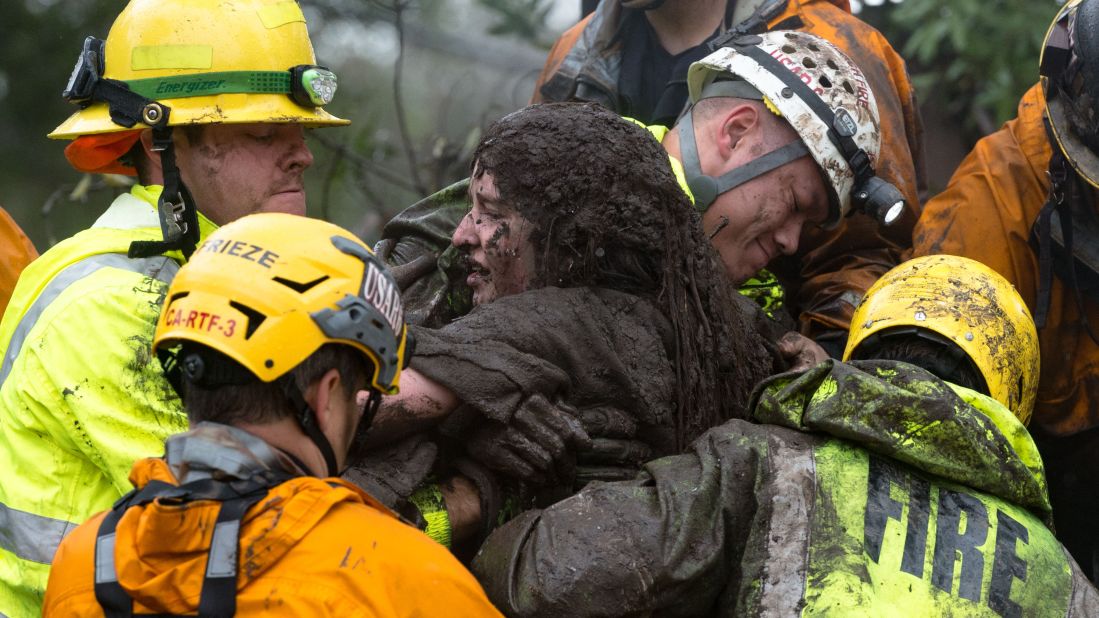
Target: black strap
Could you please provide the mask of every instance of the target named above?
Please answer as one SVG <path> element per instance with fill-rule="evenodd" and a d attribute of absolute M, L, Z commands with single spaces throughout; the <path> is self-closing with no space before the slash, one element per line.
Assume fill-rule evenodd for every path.
<path fill-rule="evenodd" d="M 242 519 L 247 510 L 266 495 L 266 489 L 249 496 L 223 502 L 220 508 L 211 541 L 211 545 L 207 561 L 207 567 L 199 602 L 198 613 L 199 617 L 222 618 L 230 618 L 235 614 L 237 593 L 239 540 Z"/>
<path fill-rule="evenodd" d="M 1081 198 L 1080 194 L 1079 178 L 1074 174 L 1070 176 L 1065 199 L 1058 209 L 1065 246 L 1066 259 L 1068 263 L 1067 272 L 1068 285 L 1073 291 L 1077 308 L 1083 327 L 1093 342 L 1099 345 L 1099 338 L 1091 327 L 1076 268 L 1077 261 L 1073 253 L 1074 242 L 1073 237 L 1074 229 L 1071 205 Z"/>
<path fill-rule="evenodd" d="M 829 106 L 810 87 L 754 42 L 738 46 L 734 40 L 737 51 L 753 59 L 769 72 L 783 81 L 829 128 L 827 133 L 828 137 L 842 154 L 850 166 L 857 184 L 875 174 L 868 156 L 854 141 L 854 133 L 846 135 L 836 131 L 837 116 Z"/>
<path fill-rule="evenodd" d="M 153 149 L 160 152 L 163 177 L 163 189 L 157 203 L 158 214 L 163 239 L 159 241 L 135 241 L 131 243 L 128 252 L 129 257 L 134 258 L 158 255 L 175 250 L 181 251 L 186 259 L 190 258 L 196 248 L 200 235 L 196 209 L 188 190 L 181 180 L 176 162 L 172 137 L 172 128 L 166 125 L 171 110 L 166 106 L 161 106 L 164 111 L 164 125 L 153 128 Z"/>
<path fill-rule="evenodd" d="M 242 518 L 248 509 L 266 496 L 270 488 L 290 478 L 290 474 L 280 471 L 268 471 L 249 479 L 230 481 L 206 479 L 180 486 L 153 480 L 141 489 L 132 491 L 121 498 L 106 515 L 99 528 L 95 548 L 95 570 L 94 593 L 107 618 L 129 618 L 133 616 L 133 600 L 119 584 L 114 557 L 116 526 L 129 508 L 143 506 L 158 499 L 182 504 L 199 500 L 213 500 L 221 502 L 212 537 L 199 604 L 198 616 L 224 618 L 235 615 L 240 526 Z"/>
<path fill-rule="evenodd" d="M 332 477 L 339 476 L 339 471 L 334 451 L 330 443 L 319 427 L 315 411 L 309 405 L 305 400 L 292 375 L 288 374 L 278 379 L 280 386 L 298 413 L 298 421 L 307 437 L 317 446 L 325 460 L 327 469 L 326 475 Z"/>
<path fill-rule="evenodd" d="M 1053 149 L 1047 172 L 1051 181 L 1050 189 L 1045 203 L 1039 213 L 1034 225 L 1036 229 L 1035 239 L 1038 248 L 1039 266 L 1039 282 L 1034 317 L 1036 328 L 1044 328 L 1048 317 L 1052 291 L 1053 261 L 1052 217 L 1054 212 L 1064 201 L 1064 188 L 1069 176 L 1068 164 L 1059 148 Z M 1049 121 L 1045 119 L 1045 127 L 1053 145 L 1057 143 L 1052 138 L 1052 131 Z"/>
<path fill-rule="evenodd" d="M 1056 195 L 1052 186 L 1050 195 L 1045 204 L 1040 211 L 1036 220 L 1039 255 L 1039 282 L 1034 317 L 1036 328 L 1044 328 L 1048 317 L 1051 295 L 1053 265 L 1052 260 L 1052 248 L 1051 225 L 1052 214 L 1063 196 Z M 1059 193 L 1060 188 L 1054 180 L 1054 185 Z"/>
<path fill-rule="evenodd" d="M 199 238 L 197 213 L 190 195 L 180 178 L 175 158 L 172 129 L 169 125 L 171 108 L 132 91 L 124 82 L 101 77 L 96 80 L 87 103 L 98 101 L 107 103 L 110 116 L 113 122 L 128 129 L 140 122 L 152 127 L 153 137 L 153 150 L 161 152 L 161 166 L 164 178 L 164 186 L 157 205 L 163 240 L 157 241 L 135 241 L 129 246 L 128 256 L 132 258 L 150 257 L 175 250 L 181 251 L 187 259 L 192 255 Z"/>
<path fill-rule="evenodd" d="M 109 511 L 101 523 L 95 545 L 94 574 L 94 592 L 97 601 L 102 608 L 106 618 L 130 618 L 133 614 L 133 600 L 118 583 L 117 569 L 114 561 L 115 533 L 118 524 L 126 509 L 114 509 Z"/>
<path fill-rule="evenodd" d="M 1048 170 L 1051 184 L 1047 201 L 1040 211 L 1032 229 L 1032 241 L 1037 245 L 1039 261 L 1039 282 L 1035 306 L 1034 319 L 1037 328 L 1043 328 L 1046 324 L 1051 303 L 1053 278 L 1055 273 L 1063 277 L 1066 286 L 1071 289 L 1083 328 L 1090 338 L 1099 346 L 1099 337 L 1091 326 L 1077 266 L 1075 251 L 1073 208 L 1084 198 L 1081 194 L 1080 179 L 1070 168 L 1067 160 L 1060 148 L 1054 147 Z M 1064 247 L 1058 247 L 1053 234 L 1053 221 L 1056 216 Z M 1047 118 L 1045 124 L 1052 144 L 1057 145 Z"/>
<path fill-rule="evenodd" d="M 199 238 L 197 214 L 189 193 L 181 181 L 175 159 L 171 128 L 169 124 L 171 108 L 132 91 L 125 82 L 99 76 L 92 87 L 91 94 L 84 106 L 96 102 L 106 102 L 112 122 L 129 129 L 140 122 L 152 127 L 153 136 L 153 150 L 161 152 L 161 165 L 164 177 L 164 187 L 157 205 L 163 240 L 157 241 L 135 241 L 129 246 L 128 256 L 132 258 L 148 257 L 179 249 L 188 260 L 194 250 Z"/>
<path fill-rule="evenodd" d="M 164 107 L 134 92 L 122 81 L 107 78 L 99 77 L 92 89 L 90 98 L 85 105 L 98 101 L 107 103 L 111 121 L 126 128 L 131 128 L 141 121 L 153 126 L 167 126 L 167 114 L 162 117 L 156 116 L 159 112 L 155 110 L 149 111 L 149 105 L 158 105 L 158 109 Z"/>
<path fill-rule="evenodd" d="M 788 0 L 764 0 L 753 14 L 729 30 L 710 39 L 706 44 L 712 52 L 728 45 L 734 39 L 746 34 L 758 34 L 768 30 L 768 21 L 786 8 Z M 730 2 L 727 6 L 727 13 L 726 22 L 731 21 L 732 11 L 728 11 L 729 5 L 735 5 L 735 2 Z M 775 29 L 797 29 L 792 27 Z"/>
<path fill-rule="evenodd" d="M 116 566 L 114 561 L 115 533 L 118 524 L 125 513 L 131 506 L 141 506 L 150 502 L 170 490 L 177 490 L 177 487 L 161 481 L 150 481 L 147 485 L 139 490 L 135 489 L 121 497 L 103 519 L 99 528 L 95 545 L 94 566 L 94 591 L 97 601 L 103 609 L 106 618 L 128 618 L 133 616 L 133 600 L 118 583 Z"/>

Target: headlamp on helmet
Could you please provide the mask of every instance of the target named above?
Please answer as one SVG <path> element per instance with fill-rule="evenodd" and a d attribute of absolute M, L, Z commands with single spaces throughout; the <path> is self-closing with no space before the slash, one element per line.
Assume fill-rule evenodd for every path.
<path fill-rule="evenodd" d="M 701 174 L 689 111 L 680 120 L 681 145 L 689 186 L 712 185 L 702 201 L 696 198 L 696 205 L 704 210 L 720 193 L 807 154 L 813 157 L 826 176 L 835 198 L 826 225 L 836 225 L 841 217 L 857 209 L 887 226 L 897 220 L 904 210 L 905 199 L 898 189 L 874 173 L 873 160 L 880 148 L 876 104 L 861 72 L 840 50 L 821 38 L 806 33 L 774 31 L 758 35 L 739 35 L 728 40 L 728 45 L 692 65 L 687 78 L 692 104 L 710 97 L 731 97 L 761 100 L 788 121 L 801 138 L 708 182 L 698 180 Z"/>
<path fill-rule="evenodd" d="M 284 71 L 232 71 L 173 75 L 152 78 L 131 80 L 124 82 L 134 92 L 151 99 L 178 99 L 226 94 L 285 94 L 298 104 L 307 108 L 321 107 L 331 102 L 337 89 L 337 76 L 326 67 L 314 65 L 299 65 Z"/>
<path fill-rule="evenodd" d="M 302 65 L 291 69 L 291 97 L 301 105 L 318 107 L 329 104 L 333 100 L 337 87 L 337 76 L 326 67 Z"/>

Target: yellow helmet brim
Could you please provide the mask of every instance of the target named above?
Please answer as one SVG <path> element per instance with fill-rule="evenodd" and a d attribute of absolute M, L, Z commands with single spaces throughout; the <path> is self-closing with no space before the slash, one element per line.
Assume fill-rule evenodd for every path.
<path fill-rule="evenodd" d="M 171 108 L 169 125 L 174 126 L 199 124 L 296 123 L 312 127 L 345 126 L 351 121 L 331 115 L 322 108 L 308 108 L 298 105 L 288 95 L 256 94 L 221 94 L 211 96 L 173 99 L 165 99 L 160 101 Z M 149 128 L 142 124 L 129 128 L 119 125 L 112 121 L 106 103 L 96 103 L 73 114 L 47 136 L 52 139 L 74 139 L 82 135 L 98 134 Z"/>

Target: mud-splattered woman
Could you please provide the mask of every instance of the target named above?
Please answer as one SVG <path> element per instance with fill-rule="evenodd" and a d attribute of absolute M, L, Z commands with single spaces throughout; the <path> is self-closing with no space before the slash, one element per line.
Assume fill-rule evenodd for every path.
<path fill-rule="evenodd" d="M 453 244 L 464 251 L 475 310 L 440 329 L 417 329 L 417 349 L 398 396 L 387 401 L 378 416 L 376 442 L 439 423 L 435 434 L 457 454 L 443 448 L 440 459 L 473 483 L 443 484 L 441 493 L 453 518 L 457 489 L 477 487 L 479 521 L 496 523 L 501 505 L 561 498 L 589 479 L 630 477 L 642 459 L 676 452 L 705 429 L 742 413 L 751 386 L 772 369 L 772 359 L 744 313 L 738 296 L 728 287 L 695 212 L 678 184 L 665 151 L 645 129 L 595 105 L 555 104 L 527 107 L 492 125 L 475 153 L 470 188 L 471 211 L 454 233 Z M 580 469 L 574 472 L 567 453 L 580 449 Z"/>

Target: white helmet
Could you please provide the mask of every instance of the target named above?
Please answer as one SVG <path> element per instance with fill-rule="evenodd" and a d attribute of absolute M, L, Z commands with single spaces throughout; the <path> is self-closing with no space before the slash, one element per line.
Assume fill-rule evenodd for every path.
<path fill-rule="evenodd" d="M 795 31 L 776 31 L 755 35 L 742 35 L 689 67 L 687 79 L 691 104 L 707 98 L 730 97 L 761 100 L 792 126 L 801 138 L 717 178 L 701 175 L 690 112 L 680 120 L 681 145 L 689 184 L 700 207 L 707 207 L 719 194 L 808 153 L 814 158 L 830 182 L 831 204 L 825 227 L 834 226 L 854 208 L 866 212 L 885 224 L 893 223 L 903 211 L 904 198 L 896 188 L 876 176 L 874 169 L 880 150 L 880 129 L 876 100 L 861 70 L 837 47 L 816 35 Z"/>

